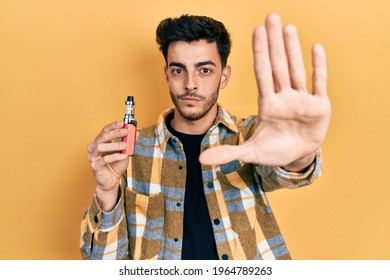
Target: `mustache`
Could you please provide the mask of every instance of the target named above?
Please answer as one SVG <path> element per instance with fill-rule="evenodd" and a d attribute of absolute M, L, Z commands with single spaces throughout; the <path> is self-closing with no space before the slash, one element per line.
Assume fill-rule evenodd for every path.
<path fill-rule="evenodd" d="M 183 94 L 176 96 L 180 99 L 182 99 L 188 97 L 192 97 L 197 98 L 203 100 L 206 98 L 202 96 L 195 93 L 187 92 Z"/>

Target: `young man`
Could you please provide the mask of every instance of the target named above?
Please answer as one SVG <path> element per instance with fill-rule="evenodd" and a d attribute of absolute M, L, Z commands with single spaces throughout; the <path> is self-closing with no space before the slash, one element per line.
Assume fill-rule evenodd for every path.
<path fill-rule="evenodd" d="M 140 130 L 136 145 L 135 156 L 129 157 L 120 153 L 127 145 L 113 140 L 127 135 L 122 122 L 115 122 L 106 126 L 88 148 L 89 157 L 96 181 L 96 192 L 92 203 L 85 215 L 81 228 L 81 250 L 83 258 L 94 259 L 290 259 L 289 253 L 267 200 L 265 192 L 283 188 L 296 188 L 309 184 L 319 176 L 321 167 L 319 148 L 325 136 L 330 118 L 330 104 L 326 91 L 326 60 L 323 48 L 319 45 L 313 46 L 313 94 L 308 94 L 306 88 L 305 73 L 296 29 L 291 24 L 283 28 L 278 14 L 272 14 L 267 17 L 264 27 L 257 27 L 253 34 L 253 47 L 259 95 L 258 104 L 258 116 L 251 116 L 246 119 L 235 119 L 217 103 L 219 89 L 227 86 L 232 68 L 227 63 L 231 43 L 228 33 L 222 23 L 207 17 L 183 15 L 179 18 L 163 20 L 157 28 L 157 41 L 166 61 L 164 70 L 171 97 L 175 107 L 162 113 L 155 126 Z"/>

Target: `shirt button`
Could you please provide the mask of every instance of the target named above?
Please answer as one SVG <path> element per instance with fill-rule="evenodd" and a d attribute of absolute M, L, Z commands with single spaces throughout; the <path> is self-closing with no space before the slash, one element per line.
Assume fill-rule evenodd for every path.
<path fill-rule="evenodd" d="M 213 223 L 216 225 L 219 225 L 220 224 L 220 220 L 218 219 L 214 219 Z"/>
<path fill-rule="evenodd" d="M 177 242 L 178 242 L 179 239 L 178 238 L 174 238 L 174 241 Z"/>
<path fill-rule="evenodd" d="M 228 260 L 228 258 L 229 258 L 227 254 L 223 254 L 222 257 L 223 260 Z"/>
<path fill-rule="evenodd" d="M 184 167 L 180 165 L 178 168 L 180 170 L 184 169 L 182 168 Z"/>
<path fill-rule="evenodd" d="M 181 203 L 179 201 L 176 205 L 178 206 L 176 207 L 180 207 L 181 205 Z"/>
<path fill-rule="evenodd" d="M 214 185 L 212 182 L 209 182 L 207 185 L 208 188 L 211 189 L 215 186 Z"/>

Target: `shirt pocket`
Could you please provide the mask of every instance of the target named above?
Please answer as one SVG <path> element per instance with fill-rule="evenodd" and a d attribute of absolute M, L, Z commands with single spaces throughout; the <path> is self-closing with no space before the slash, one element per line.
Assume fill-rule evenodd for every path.
<path fill-rule="evenodd" d="M 135 192 L 128 188 L 126 188 L 126 201 L 125 205 L 129 239 L 129 247 L 130 259 L 140 260 L 151 259 L 155 259 L 162 249 L 164 221 L 164 194 L 161 192 L 152 196 L 148 196 Z"/>

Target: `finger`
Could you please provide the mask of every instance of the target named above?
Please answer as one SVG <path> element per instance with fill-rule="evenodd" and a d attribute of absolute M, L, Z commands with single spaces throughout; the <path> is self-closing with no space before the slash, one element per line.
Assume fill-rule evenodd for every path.
<path fill-rule="evenodd" d="M 302 55 L 299 39 L 296 27 L 293 25 L 287 25 L 284 29 L 284 34 L 286 51 L 289 65 L 289 69 L 291 86 L 295 89 L 302 90 L 306 89 L 306 74 L 304 65 Z"/>
<path fill-rule="evenodd" d="M 105 153 L 122 151 L 122 150 L 126 149 L 127 145 L 125 142 L 115 142 L 113 143 L 102 143 L 97 146 L 97 149 L 99 153 Z"/>
<path fill-rule="evenodd" d="M 274 88 L 273 81 L 271 64 L 269 59 L 268 42 L 266 29 L 261 25 L 254 30 L 253 35 L 253 41 L 254 64 L 256 79 L 260 96 L 264 96 L 267 94 L 274 93 Z"/>
<path fill-rule="evenodd" d="M 95 139 L 93 143 L 88 146 L 89 155 L 88 157 L 90 161 L 93 160 L 102 155 L 102 151 L 99 151 L 98 146 L 104 143 L 108 144 L 113 142 L 111 141 L 122 137 L 123 137 L 128 134 L 128 130 L 126 129 L 117 129 L 115 130 L 106 132 L 101 134 Z"/>
<path fill-rule="evenodd" d="M 127 135 L 128 134 L 128 130 L 127 129 L 123 129 L 119 128 L 121 129 L 117 129 L 105 132 L 101 131 L 103 132 L 96 138 L 95 142 L 99 143 L 97 144 L 104 143 L 108 143 L 119 138 L 121 138 Z"/>
<path fill-rule="evenodd" d="M 87 148 L 88 152 L 88 160 L 91 161 L 93 160 L 92 156 L 92 152 L 94 148 L 94 144 L 92 143 L 93 144 L 89 144 Z"/>
<path fill-rule="evenodd" d="M 266 20 L 266 28 L 268 36 L 269 51 L 270 55 L 270 59 L 272 67 L 275 84 L 276 91 L 279 91 L 283 88 L 290 86 L 290 80 L 288 68 L 288 64 L 285 51 L 281 20 L 278 14 L 273 13 L 268 16 Z"/>
<path fill-rule="evenodd" d="M 103 127 L 102 132 L 108 132 L 112 130 L 119 129 L 117 128 L 122 128 L 124 124 L 123 123 L 122 121 L 117 121 L 113 122 Z"/>
<path fill-rule="evenodd" d="M 240 160 L 243 156 L 245 152 L 242 146 L 226 145 L 220 145 L 222 146 L 215 147 L 208 149 L 200 154 L 199 160 L 201 164 L 210 165 L 215 165 L 224 164 L 230 162 L 234 160 Z"/>
<path fill-rule="evenodd" d="M 110 139 L 107 138 L 112 137 L 112 134 L 108 134 L 113 131 L 117 131 L 119 129 L 123 128 L 123 122 L 121 121 L 115 121 L 103 127 L 103 128 L 95 139 L 94 142 L 109 142 L 115 138 Z M 118 138 L 121 136 L 115 135 L 117 136 L 116 138 Z"/>
<path fill-rule="evenodd" d="M 87 148 L 89 154 L 90 153 L 92 152 L 94 148 L 94 144 L 92 143 L 90 144 L 89 144 Z"/>
<path fill-rule="evenodd" d="M 128 159 L 129 157 L 128 155 L 120 153 L 117 153 L 113 154 L 107 155 L 103 157 L 99 157 L 95 159 L 95 160 L 91 162 L 91 166 L 94 171 L 96 171 L 102 167 L 108 164 Z"/>
<path fill-rule="evenodd" d="M 313 76 L 312 78 L 313 88 L 313 93 L 314 95 L 325 96 L 327 95 L 327 73 L 326 56 L 325 51 L 322 45 L 318 44 L 317 44 L 313 46 L 312 51 Z"/>

